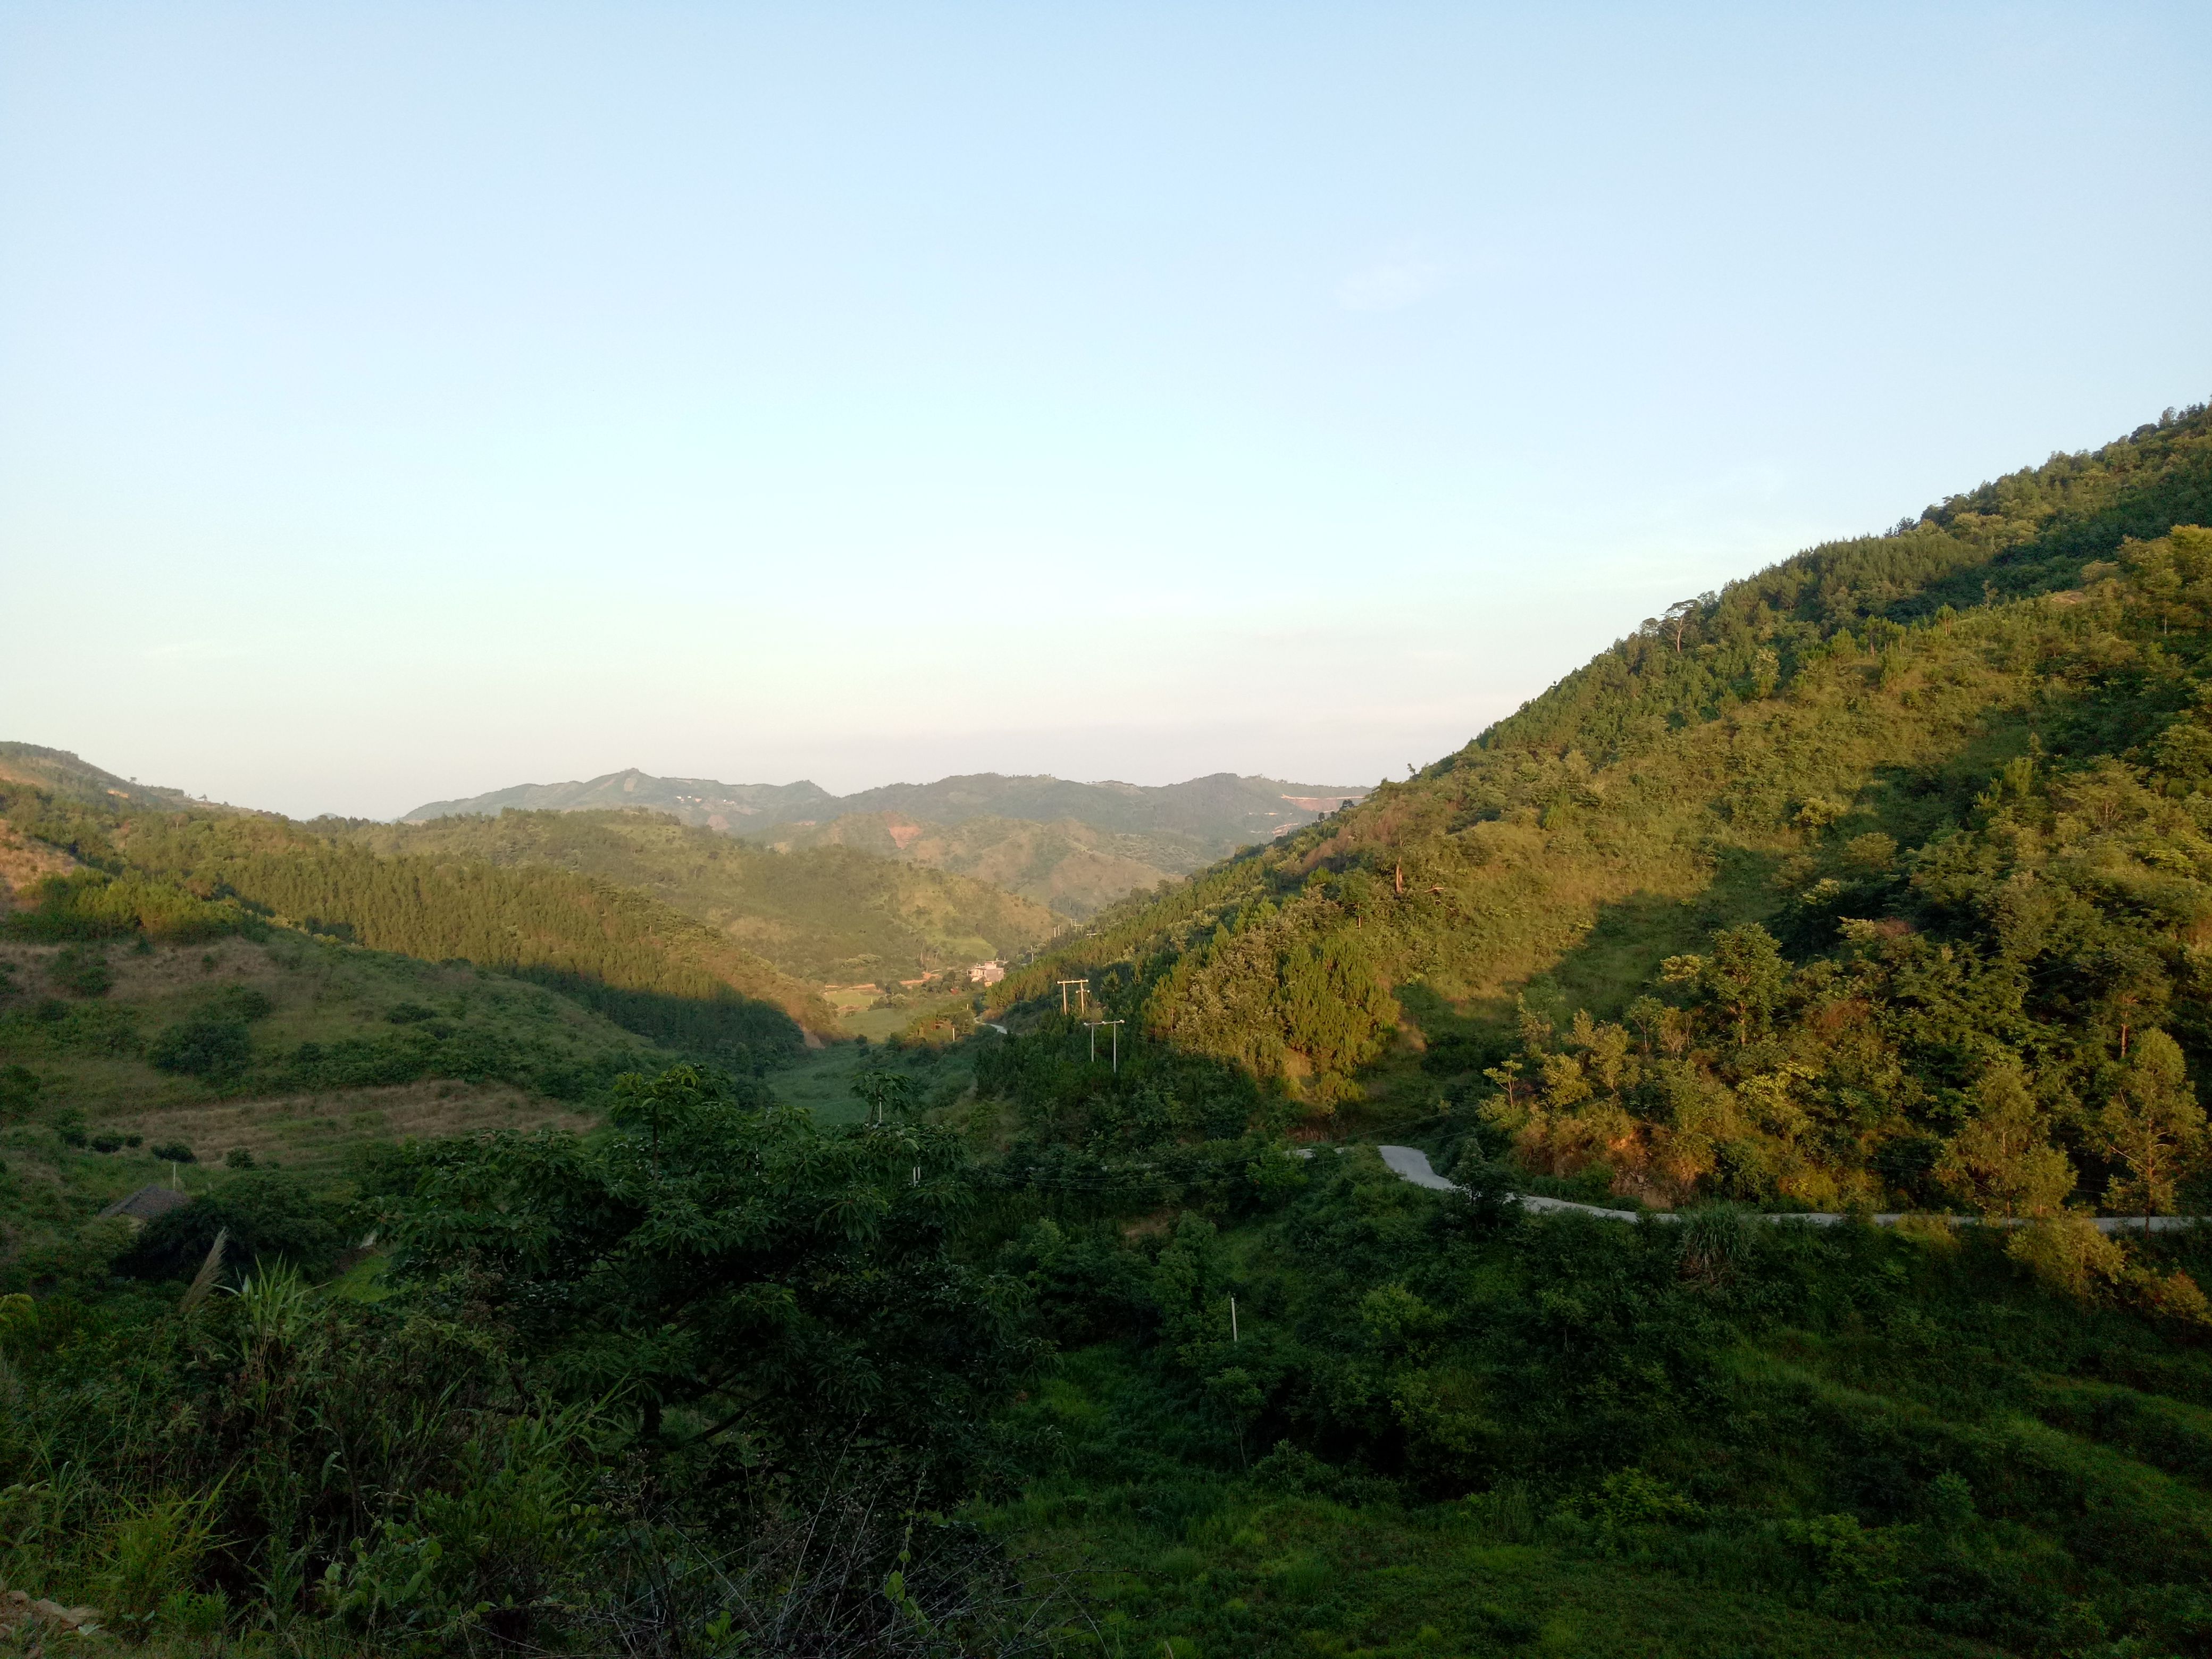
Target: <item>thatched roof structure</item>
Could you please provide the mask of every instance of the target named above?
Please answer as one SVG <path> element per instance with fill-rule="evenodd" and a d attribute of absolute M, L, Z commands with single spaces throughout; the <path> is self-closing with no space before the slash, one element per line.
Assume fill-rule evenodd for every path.
<path fill-rule="evenodd" d="M 190 1203 L 191 1200 L 189 1194 L 161 1185 L 148 1185 L 111 1204 L 99 1212 L 101 1217 L 122 1216 L 141 1224 L 161 1214 Z"/>

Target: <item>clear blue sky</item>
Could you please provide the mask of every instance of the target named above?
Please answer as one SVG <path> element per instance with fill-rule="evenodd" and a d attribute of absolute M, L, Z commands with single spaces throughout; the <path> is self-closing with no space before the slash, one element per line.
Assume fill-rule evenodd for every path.
<path fill-rule="evenodd" d="M 1361 783 L 1449 750 L 1670 600 L 2212 393 L 2212 7 L 1217 5 L 108 4 L 70 0 L 0 9 L 0 732 L 72 749 L 118 771 L 257 805 L 393 815 L 426 799 L 621 768 L 849 788 L 979 769 L 1158 782 L 1218 769 Z"/>

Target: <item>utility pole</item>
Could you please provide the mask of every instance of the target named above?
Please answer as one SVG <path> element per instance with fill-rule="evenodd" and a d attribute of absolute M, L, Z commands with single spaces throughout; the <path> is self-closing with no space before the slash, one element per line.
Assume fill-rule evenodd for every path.
<path fill-rule="evenodd" d="M 1229 1298 L 1232 1330 L 1232 1343 L 1238 1343 L 1241 1340 L 1238 1331 L 1236 1299 L 1232 1294 Z"/>
<path fill-rule="evenodd" d="M 1098 1024 L 1112 1027 L 1112 1063 L 1114 1073 L 1118 1074 L 1118 1026 L 1126 1021 L 1121 1018 L 1103 1020 L 1093 1024 L 1092 1050 L 1092 1058 L 1095 1062 L 1095 1030 Z"/>
<path fill-rule="evenodd" d="M 1087 978 L 1062 980 L 1057 983 L 1062 993 L 1063 1015 L 1069 1013 L 1067 999 L 1068 987 L 1073 986 L 1078 988 L 1079 1003 L 1078 1012 L 1087 1012 Z"/>

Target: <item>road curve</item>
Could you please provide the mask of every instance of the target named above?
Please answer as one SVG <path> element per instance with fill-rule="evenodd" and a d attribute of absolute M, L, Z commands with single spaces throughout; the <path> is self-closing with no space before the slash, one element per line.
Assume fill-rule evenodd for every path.
<path fill-rule="evenodd" d="M 1684 1218 L 1676 1212 L 1621 1210 L 1533 1194 L 1507 1194 L 1508 1200 L 1534 1212 L 1574 1212 L 1605 1219 L 1630 1222 L 1647 1219 L 1662 1223 L 1676 1223 Z M 1434 1170 L 1427 1154 L 1419 1149 L 1403 1146 L 1379 1146 L 1376 1149 L 1386 1166 L 1403 1180 L 1426 1189 L 1443 1191 L 1464 1190 Z M 2198 1217 L 2159 1216 L 2148 1218 L 2095 1217 L 2094 1224 L 2102 1232 L 2179 1230 L 2195 1224 Z M 1852 1218 L 1837 1212 L 1767 1212 L 1763 1218 L 1776 1222 L 1790 1222 L 1824 1226 L 1838 1224 Z M 1901 1212 L 1867 1216 L 1876 1225 L 1893 1225 L 1905 1217 Z M 1974 1218 L 1946 1218 L 1959 1224 L 1974 1224 Z M 2014 1220 L 1993 1224 L 2020 1224 Z"/>

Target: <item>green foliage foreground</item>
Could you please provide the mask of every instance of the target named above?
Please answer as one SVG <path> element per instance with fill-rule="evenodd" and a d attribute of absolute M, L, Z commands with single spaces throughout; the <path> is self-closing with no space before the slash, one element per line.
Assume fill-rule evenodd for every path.
<path fill-rule="evenodd" d="M 1300 1192 L 1217 1224 L 1193 1212 L 1133 1242 L 1115 1231 L 1037 1220 L 1006 1248 L 1070 1357 L 1017 1417 L 1054 1463 L 1010 1516 L 1036 1547 L 1108 1567 L 1101 1614 L 1133 1652 L 1484 1654 L 1541 1641 L 1550 1651 L 1676 1654 L 1989 1651 L 2111 1655 L 2200 1653 L 2211 1636 L 2212 1357 L 2186 1324 L 2052 1294 L 1991 1236 L 1808 1228 L 1717 1208 L 1676 1225 L 1526 1218 L 1490 1199 L 1431 1195 L 1395 1180 L 1370 1151 L 1322 1154 Z M 2167 1271 L 2205 1261 L 2195 1239 L 2148 1252 Z"/>
<path fill-rule="evenodd" d="M 177 1650 L 757 1654 L 1485 1654 L 1497 1652 L 2185 1654 L 2212 1642 L 2212 1355 L 2200 1326 L 2164 1307 L 2058 1282 L 1990 1231 L 1813 1229 L 1721 1207 L 1669 1226 L 1526 1216 L 1479 1178 L 1470 1196 L 1413 1188 L 1357 1148 L 1299 1160 L 1255 1134 L 1164 1167 L 1158 1144 L 1109 1166 L 1150 1179 L 1083 1187 L 1066 1162 L 1015 1156 L 978 1164 L 960 1133 L 908 1118 L 907 1091 L 883 1087 L 872 1121 L 828 1131 L 741 1084 L 684 1068 L 628 1083 L 603 1134 L 505 1134 L 395 1150 L 362 1171 L 388 1253 L 319 1288 L 288 1263 L 330 1261 L 329 1211 L 305 1212 L 260 1171 L 238 1177 L 218 1215 L 254 1253 L 248 1275 L 166 1218 L 118 1265 L 157 1278 L 0 1310 L 0 1574 Z M 2128 1244 L 2143 1273 L 2204 1273 L 2207 1245 L 2188 1232 Z M 1018 1038 L 998 1084 L 1034 1093 L 1071 1040 Z M 972 1103 L 966 1133 L 1018 1099 Z"/>
<path fill-rule="evenodd" d="M 1036 1361 L 1015 1286 L 947 1253 L 966 1189 L 945 1134 L 903 1122 L 823 1132 L 746 1085 L 683 1068 L 629 1085 L 604 1138 L 510 1134 L 399 1151 L 372 1173 L 390 1266 L 371 1296 L 313 1287 L 281 1257 L 289 1217 L 267 1193 L 240 1192 L 225 1218 L 261 1224 L 251 1276 L 226 1285 L 222 1237 L 185 1286 L 112 1293 L 94 1306 L 15 1297 L 0 1325 L 0 1575 L 99 1605 L 114 1628 L 182 1640 L 216 1628 L 319 1650 L 441 1652 L 483 1644 L 647 1652 L 874 1651 L 992 1644 L 1028 1616 L 999 1556 L 944 1516 L 944 1506 L 993 1474 L 992 1413 Z M 182 1223 L 150 1228 L 128 1267 L 174 1272 Z"/>

